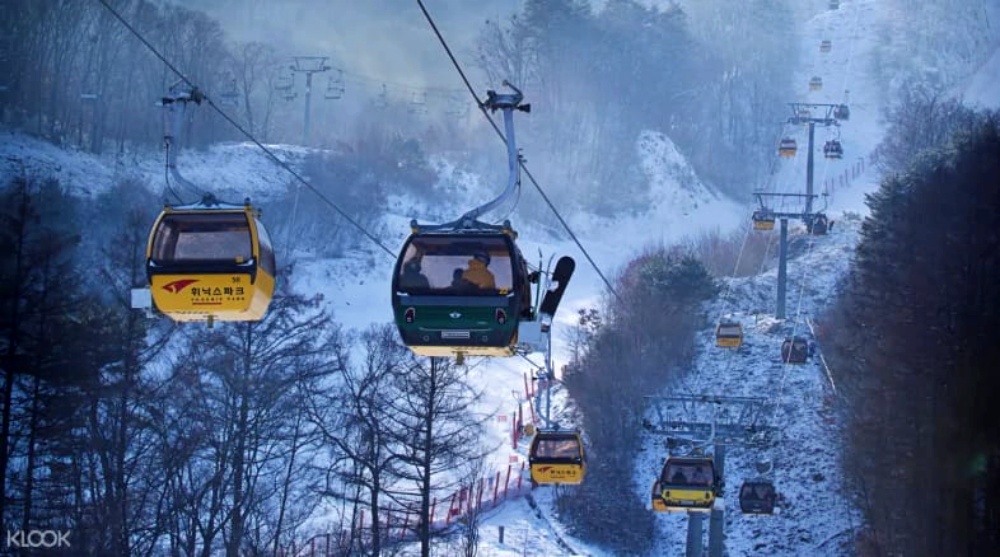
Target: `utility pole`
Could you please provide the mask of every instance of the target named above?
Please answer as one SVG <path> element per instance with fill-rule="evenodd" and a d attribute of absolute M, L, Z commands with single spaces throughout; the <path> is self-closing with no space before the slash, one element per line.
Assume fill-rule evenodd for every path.
<path fill-rule="evenodd" d="M 782 217 L 780 223 L 779 258 L 777 276 L 777 292 L 776 319 L 784 319 L 786 316 L 786 296 L 787 274 L 787 247 L 788 225 L 788 218 Z"/>
<path fill-rule="evenodd" d="M 814 176 L 815 126 L 839 126 L 839 120 L 846 119 L 849 112 L 847 106 L 841 104 L 789 103 L 794 114 L 786 122 L 796 125 L 806 125 L 808 129 L 806 184 L 805 193 L 784 193 L 754 192 L 761 210 L 775 218 L 780 219 L 780 238 L 778 272 L 777 297 L 775 317 L 783 320 L 786 316 L 787 270 L 787 237 L 788 219 L 799 219 L 805 224 L 809 232 L 813 233 L 814 223 L 818 214 L 813 209 L 813 201 L 818 195 L 814 193 Z M 789 198 L 804 198 L 804 212 L 778 212 L 771 209 L 765 199 L 770 197 Z M 820 116 L 813 116 L 814 112 L 818 112 Z"/>
<path fill-rule="evenodd" d="M 333 68 L 325 63 L 328 57 L 308 56 L 296 56 L 294 59 L 294 64 L 290 65 L 290 69 L 294 72 L 299 73 L 304 73 L 306 77 L 305 102 L 303 132 L 303 146 L 308 145 L 310 132 L 310 116 L 311 102 L 312 80 L 313 74 L 325 72 Z"/>

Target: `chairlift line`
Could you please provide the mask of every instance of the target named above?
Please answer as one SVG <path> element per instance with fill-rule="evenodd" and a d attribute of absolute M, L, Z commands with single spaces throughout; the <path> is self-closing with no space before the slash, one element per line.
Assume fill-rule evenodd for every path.
<path fill-rule="evenodd" d="M 851 40 L 847 52 L 847 67 L 844 80 L 845 97 L 844 102 L 833 109 L 832 115 L 835 120 L 846 121 L 851 117 L 847 99 L 848 90 L 846 86 L 850 75 L 850 69 L 853 63 L 853 56 L 855 41 Z M 802 305 L 809 275 L 807 274 L 806 279 L 801 282 L 791 335 L 782 342 L 783 354 L 785 342 L 791 340 L 788 352 L 789 357 L 794 351 L 794 345 L 802 311 Z M 789 369 L 793 364 L 787 361 L 783 366 L 775 399 L 777 402 L 773 407 L 770 423 L 776 422 L 781 408 Z M 814 232 L 809 239 L 806 256 L 810 255 L 816 240 Z M 829 6 L 830 10 L 839 9 L 840 5 L 839 0 L 829 0 Z M 854 26 L 857 27 L 863 10 L 856 10 Z M 750 510 L 750 514 L 767 514 L 752 512 L 757 508 L 751 504 L 744 511 Z M 775 443 L 779 445 L 781 441 L 780 434 L 783 430 L 784 424 L 782 425 Z M 805 356 L 809 357 L 809 346 L 807 345 Z M 798 355 L 801 360 L 801 341 Z M 741 510 L 745 501 L 741 497 Z M 763 509 L 767 510 L 767 504 L 765 500 Z M 773 512 L 773 506 L 769 509 Z M 824 164 L 824 175 L 826 167 Z"/>

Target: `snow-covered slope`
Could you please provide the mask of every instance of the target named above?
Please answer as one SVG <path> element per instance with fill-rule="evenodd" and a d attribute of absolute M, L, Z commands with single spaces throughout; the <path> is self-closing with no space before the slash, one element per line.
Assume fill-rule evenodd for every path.
<path fill-rule="evenodd" d="M 830 236 L 804 237 L 802 224 L 791 221 L 786 320 L 774 319 L 776 269 L 754 277 L 728 280 L 725 294 L 705 307 L 712 321 L 728 316 L 742 322 L 746 343 L 738 352 L 715 347 L 714 326 L 702 331 L 695 366 L 682 384 L 670 386 L 669 393 L 759 397 L 772 402 L 764 416 L 764 423 L 778 428 L 777 444 L 759 450 L 732 446 L 727 452 L 725 499 L 720 503 L 726 510 L 726 548 L 729 555 L 852 555 L 851 536 L 861 516 L 846 497 L 839 467 L 839 427 L 833 413 L 833 386 L 819 357 L 802 366 L 781 364 L 780 344 L 788 334 L 809 335 L 808 322 L 825 308 L 836 282 L 848 267 L 861 221 L 845 213 L 864 214 L 863 195 L 878 187 L 870 156 L 881 138 L 879 85 L 869 74 L 868 56 L 874 45 L 873 31 L 880 15 L 876 0 L 842 1 L 839 10 L 822 10 L 806 22 L 801 48 L 804 64 L 794 77 L 801 92 L 794 102 L 850 105 L 851 117 L 836 127 L 816 129 L 814 148 L 814 192 L 823 195 L 812 209 L 825 211 L 836 221 Z M 760 462 L 773 462 L 774 470 L 767 474 L 779 491 L 779 512 L 771 517 L 749 517 L 739 513 L 738 494 L 741 482 L 760 476 Z M 781 162 L 769 191 L 803 194 L 806 189 L 807 127 L 787 125 L 783 133 L 795 138 L 800 148 L 796 157 Z M 633 474 L 638 496 L 645 498 L 667 452 L 662 437 L 651 436 Z M 680 556 L 685 552 L 687 524 L 685 514 L 660 514 L 660 553 Z M 829 139 L 840 139 L 846 152 L 842 161 L 823 158 L 822 145 Z M 777 202 L 773 208 L 786 212 L 802 211 L 802 202 Z M 811 91 L 808 85 L 814 75 L 823 79 L 823 89 Z M 710 421 L 709 416 L 673 416 L 686 421 Z M 831 52 L 820 52 L 820 42 L 831 40 Z"/>
<path fill-rule="evenodd" d="M 90 196 L 106 191 L 116 181 L 128 178 L 138 179 L 148 184 L 156 193 L 164 190 L 165 156 L 162 152 L 144 151 L 94 156 L 78 150 L 66 150 L 46 141 L 7 130 L 0 130 L 0 176 L 11 176 L 23 173 L 57 178 L 75 194 Z M 197 186 L 240 201 L 246 196 L 265 200 L 284 192 L 292 177 L 254 144 L 245 142 L 216 144 L 203 151 L 185 150 L 179 156 L 179 167 L 185 177 Z M 310 150 L 299 146 L 269 145 L 269 149 L 285 163 L 298 166 Z"/>

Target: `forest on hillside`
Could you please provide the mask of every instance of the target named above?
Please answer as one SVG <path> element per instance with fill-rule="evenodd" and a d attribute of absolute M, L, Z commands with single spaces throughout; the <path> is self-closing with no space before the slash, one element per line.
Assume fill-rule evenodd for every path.
<path fill-rule="evenodd" d="M 638 174 L 636 139 L 644 128 L 669 134 L 705 180 L 727 192 L 742 195 L 764 177 L 790 90 L 788 44 L 797 44 L 790 11 L 785 0 L 718 0 L 698 9 L 698 20 L 693 23 L 682 8 L 652 9 L 635 0 L 620 0 L 596 12 L 586 0 L 528 0 L 512 19 L 484 22 L 475 45 L 462 49 L 462 61 L 481 96 L 507 79 L 521 87 L 535 110 L 523 119 L 521 139 L 544 182 L 552 185 L 556 201 L 610 216 L 642 207 L 647 202 L 645 177 Z M 0 124 L 91 152 L 119 154 L 160 146 L 162 139 L 161 113 L 153 106 L 179 78 L 99 2 L 62 2 L 55 0 L 17 0 L 4 3 L 0 26 Z M 239 125 L 264 143 L 302 143 L 302 90 L 286 101 L 291 55 L 265 42 L 237 42 L 229 38 L 220 22 L 196 10 L 149 0 L 109 0 L 109 4 L 172 64 Z M 383 167 L 396 166 L 410 154 L 397 154 L 393 146 L 413 139 L 420 155 L 448 152 L 492 178 L 503 179 L 500 165 L 484 162 L 483 155 L 500 154 L 481 116 L 458 119 L 444 103 L 415 107 L 410 96 L 348 88 L 340 101 L 325 100 L 316 86 L 309 144 L 368 156 Z M 190 118 L 182 136 L 183 145 L 201 148 L 216 142 L 247 139 L 215 110 L 205 109 Z M 349 68 L 351 60 L 330 60 L 333 67 Z M 622 195 L 606 195 L 611 186 Z"/>
<path fill-rule="evenodd" d="M 994 396 L 1000 389 L 1000 349 L 993 336 L 1000 327 L 1000 121 L 998 113 L 974 113 L 955 102 L 920 97 L 897 108 L 882 152 L 888 175 L 867 201 L 872 213 L 864 222 L 851 273 L 842 280 L 837 299 L 823 321 L 819 340 L 839 388 L 846 427 L 843 469 L 867 524 L 858 539 L 858 555 L 992 555 L 1000 551 L 1000 414 Z"/>

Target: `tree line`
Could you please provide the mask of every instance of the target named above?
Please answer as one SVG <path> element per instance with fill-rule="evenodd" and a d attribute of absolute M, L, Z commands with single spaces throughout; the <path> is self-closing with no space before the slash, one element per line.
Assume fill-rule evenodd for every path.
<path fill-rule="evenodd" d="M 956 103 L 910 94 L 893 115 L 883 150 L 890 155 L 887 176 L 867 201 L 872 213 L 864 220 L 853 266 L 838 289 L 840 294 L 824 320 L 820 340 L 840 391 L 846 424 L 844 470 L 866 522 L 858 537 L 859 555 L 991 555 L 1000 550 L 1000 427 L 996 400 L 1000 351 L 994 337 L 1000 323 L 1000 123 L 997 112 L 973 113 Z M 927 121 L 948 122 L 948 134 L 921 135 Z M 898 136 L 920 139 L 915 147 Z"/>
<path fill-rule="evenodd" d="M 791 11 L 784 0 L 718 0 L 704 6 L 651 8 L 635 0 L 616 0 L 597 13 L 583 0 L 531 1 L 512 20 L 486 23 L 470 58 L 486 78 L 476 82 L 496 89 L 504 78 L 520 86 L 536 107 L 521 135 L 540 164 L 543 183 L 557 184 L 557 202 L 575 203 L 610 216 L 650 202 L 637 162 L 636 139 L 644 128 L 667 132 L 705 180 L 728 192 L 740 195 L 765 177 L 788 94 L 789 44 L 795 44 Z M 124 152 L 161 143 L 161 115 L 150 107 L 179 78 L 99 2 L 61 2 L 57 0 L 15 0 L 4 4 L 0 33 L 0 123 L 95 153 Z M 277 45 L 261 42 L 236 42 L 227 37 L 219 22 L 198 11 L 152 0 L 109 0 L 109 4 L 170 62 L 221 105 L 224 93 L 233 95 L 233 105 L 224 107 L 236 122 L 263 142 L 300 142 L 301 106 L 285 103 L 276 87 L 285 83 L 290 59 Z M 424 152 L 448 151 L 463 157 L 465 163 L 480 165 L 481 146 L 493 153 L 482 125 L 472 126 L 442 114 L 423 121 L 409 114 L 400 102 L 386 108 L 333 118 L 317 106 L 312 143 L 350 150 L 369 147 L 372 139 L 399 144 L 415 140 Z M 188 120 L 184 144 L 202 147 L 223 140 L 243 140 L 242 135 L 218 114 L 206 110 L 206 116 Z M 604 193 L 609 183 L 624 194 L 608 198 Z"/>
<path fill-rule="evenodd" d="M 650 202 L 646 178 L 641 175 L 636 143 L 641 130 L 660 130 L 671 138 L 702 179 L 728 193 L 741 196 L 765 179 L 781 130 L 774 124 L 785 119 L 792 88 L 788 68 L 795 64 L 799 49 L 790 8 L 783 0 L 720 0 L 681 7 L 677 2 L 656 8 L 634 0 L 614 0 L 598 11 L 587 0 L 527 0 L 520 12 L 507 21 L 488 21 L 481 31 L 476 60 L 491 84 L 506 78 L 524 89 L 537 111 L 524 120 L 532 155 L 541 162 L 544 182 L 573 185 L 558 192 L 561 202 L 579 205 L 606 216 L 639 209 Z M 607 194 L 612 183 L 616 196 Z"/>
<path fill-rule="evenodd" d="M 642 425 L 647 405 L 644 397 L 660 392 L 664 386 L 684 377 L 695 354 L 694 334 L 706 321 L 701 304 L 718 294 L 718 285 L 703 265 L 687 248 L 653 248 L 628 263 L 616 281 L 617 296 L 609 299 L 605 308 L 580 310 L 571 341 L 573 357 L 564 370 L 563 381 L 579 414 L 578 426 L 584 431 L 589 455 L 587 477 L 583 485 L 560 492 L 556 505 L 561 519 L 576 537 L 598 544 L 618 554 L 647 554 L 657 547 L 654 515 L 647 510 L 648 498 L 638 497 L 631 481 L 636 457 L 642 449 Z M 650 486 L 659 470 L 648 471 Z"/>

